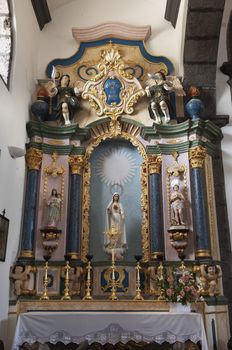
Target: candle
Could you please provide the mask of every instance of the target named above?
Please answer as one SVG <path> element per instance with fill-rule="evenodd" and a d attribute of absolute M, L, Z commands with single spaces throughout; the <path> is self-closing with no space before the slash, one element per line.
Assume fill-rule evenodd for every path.
<path fill-rule="evenodd" d="M 114 264 L 115 260 L 114 252 L 114 248 L 112 248 L 112 264 Z"/>

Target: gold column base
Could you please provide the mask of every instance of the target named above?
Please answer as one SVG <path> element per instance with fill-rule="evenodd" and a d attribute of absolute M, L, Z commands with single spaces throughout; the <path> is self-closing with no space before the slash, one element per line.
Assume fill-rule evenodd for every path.
<path fill-rule="evenodd" d="M 74 252 L 71 252 L 67 253 L 67 255 L 68 256 L 70 260 L 80 260 L 81 258 L 81 257 L 80 253 Z"/>
<path fill-rule="evenodd" d="M 211 254 L 210 250 L 197 250 L 195 254 L 195 257 L 198 258 L 211 258 Z"/>
<path fill-rule="evenodd" d="M 164 252 L 152 252 L 150 258 L 152 260 L 162 260 L 164 256 Z"/>
<path fill-rule="evenodd" d="M 34 258 L 35 256 L 34 257 L 34 252 L 30 250 L 22 250 L 20 256 L 20 257 L 25 258 Z"/>

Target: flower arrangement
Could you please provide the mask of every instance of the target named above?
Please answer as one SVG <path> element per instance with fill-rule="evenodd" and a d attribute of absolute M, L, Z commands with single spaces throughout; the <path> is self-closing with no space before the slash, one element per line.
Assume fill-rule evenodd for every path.
<path fill-rule="evenodd" d="M 167 277 L 164 285 L 165 295 L 166 299 L 171 302 L 178 302 L 182 304 L 183 305 L 187 305 L 187 303 L 189 303 L 196 302 L 199 298 L 199 292 L 195 281 L 192 273 L 186 270 L 185 270 L 180 273 L 180 274 L 173 271 L 172 274 Z"/>

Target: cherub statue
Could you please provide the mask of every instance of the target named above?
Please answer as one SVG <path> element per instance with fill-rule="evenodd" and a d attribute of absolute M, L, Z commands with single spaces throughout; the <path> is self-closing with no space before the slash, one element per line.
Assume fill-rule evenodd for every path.
<path fill-rule="evenodd" d="M 69 274 L 69 285 L 70 295 L 80 295 L 81 289 L 81 280 L 83 273 L 83 271 L 82 267 L 78 267 L 70 267 Z M 61 276 L 64 280 L 65 279 L 66 267 L 63 267 L 61 270 Z"/>
<path fill-rule="evenodd" d="M 170 91 L 175 91 L 179 95 L 184 95 L 183 88 L 178 78 L 176 77 L 172 77 L 170 76 L 168 80 L 162 72 L 158 72 L 156 73 L 148 74 L 149 79 L 146 82 L 146 86 L 145 90 L 148 97 L 151 97 L 149 108 L 149 112 L 152 119 L 154 119 L 155 123 L 159 124 L 164 123 L 162 124 L 167 124 L 170 120 L 170 113 L 171 105 L 169 95 Z"/>
<path fill-rule="evenodd" d="M 219 279 L 222 275 L 221 267 L 218 265 L 207 265 L 204 264 L 200 265 L 200 272 L 201 274 L 199 279 L 200 281 L 200 291 L 203 296 L 209 295 L 210 297 L 214 297 L 214 296 L 219 294 L 218 287 L 218 281 Z"/>
<path fill-rule="evenodd" d="M 59 80 L 58 86 L 56 86 L 54 75 L 55 77 L 56 73 L 55 68 L 52 74 L 53 81 L 49 82 L 46 87 L 49 96 L 52 97 L 58 96 L 57 109 L 56 108 L 57 116 L 64 120 L 63 121 L 65 126 L 71 125 L 71 120 L 73 117 L 79 106 L 79 101 L 77 97 L 81 94 L 81 88 L 77 86 L 71 87 L 70 84 L 70 76 L 67 74 L 62 75 Z"/>
<path fill-rule="evenodd" d="M 171 214 L 171 220 L 172 224 L 177 225 L 185 225 L 184 218 L 184 211 L 185 199 L 183 193 L 181 192 L 178 180 L 173 180 L 171 183 L 172 191 L 170 196 Z"/>
<path fill-rule="evenodd" d="M 31 276 L 30 274 L 32 267 L 29 265 L 26 266 L 22 265 L 16 265 L 13 267 L 11 267 L 10 274 L 10 278 L 13 280 L 14 284 L 14 292 L 16 296 L 18 296 L 28 294 L 34 294 L 34 290 L 33 289 L 29 289 L 29 284 Z"/>

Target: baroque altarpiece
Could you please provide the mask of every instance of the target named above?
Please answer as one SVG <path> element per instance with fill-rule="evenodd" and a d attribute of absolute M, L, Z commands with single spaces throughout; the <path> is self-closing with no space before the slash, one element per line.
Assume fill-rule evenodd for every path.
<path fill-rule="evenodd" d="M 185 111 L 185 94 L 180 79 L 174 75 L 173 65 L 169 59 L 152 55 L 147 52 L 144 45 L 150 34 L 150 27 L 134 28 L 112 24 L 92 29 L 73 29 L 73 37 L 80 43 L 78 51 L 70 58 L 52 60 L 46 68 L 47 79 L 38 80 L 35 99 L 31 107 L 31 119 L 27 125 L 29 139 L 26 155 L 27 173 L 22 233 L 18 258 L 10 273 L 11 285 L 11 304 L 18 300 L 19 313 L 27 310 L 70 309 L 70 302 L 74 309 L 104 308 L 103 303 L 109 308 L 130 309 L 169 310 L 162 281 L 172 269 L 188 270 L 193 274 L 204 305 L 211 305 L 211 315 L 225 302 L 222 289 L 212 166 L 212 158 L 218 151 L 215 141 L 222 139 L 221 130 L 210 121 L 201 119 L 199 113 L 190 109 L 189 116 Z M 227 317 L 226 306 L 222 306 L 221 314 Z M 200 101 L 193 93 L 192 100 Z"/>

